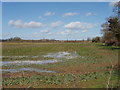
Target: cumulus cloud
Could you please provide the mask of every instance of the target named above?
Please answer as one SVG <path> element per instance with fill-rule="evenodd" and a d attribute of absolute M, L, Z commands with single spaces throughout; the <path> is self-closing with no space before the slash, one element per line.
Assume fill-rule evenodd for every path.
<path fill-rule="evenodd" d="M 46 16 L 51 16 L 56 14 L 53 12 L 47 12 L 43 15 Z"/>
<path fill-rule="evenodd" d="M 93 13 L 90 12 L 86 13 L 86 16 L 91 16 L 92 14 Z"/>
<path fill-rule="evenodd" d="M 21 28 L 39 28 L 45 25 L 41 24 L 43 23 L 32 21 L 28 22 L 24 22 L 20 20 L 15 20 L 17 21 L 11 20 L 7 23 L 10 25 L 14 27 Z"/>
<path fill-rule="evenodd" d="M 61 32 L 59 33 L 64 35 L 67 34 L 72 34 L 74 33 L 70 30 L 66 30 Z"/>
<path fill-rule="evenodd" d="M 55 27 L 59 26 L 63 23 L 61 21 L 57 21 L 50 24 L 52 25 L 50 26 Z"/>
<path fill-rule="evenodd" d="M 44 30 L 39 31 L 41 32 L 36 32 L 32 34 L 36 35 L 45 34 L 50 34 L 50 31 L 46 29 Z"/>
<path fill-rule="evenodd" d="M 81 31 L 77 30 L 73 31 L 74 30 L 63 30 L 65 31 L 58 32 L 58 34 L 65 35 L 69 35 L 79 33 Z"/>
<path fill-rule="evenodd" d="M 62 17 L 74 16 L 79 14 L 80 13 L 72 12 L 67 12 L 69 13 L 64 13 Z"/>
<path fill-rule="evenodd" d="M 82 30 L 86 30 L 94 27 L 96 25 L 94 24 L 88 23 L 76 22 L 72 22 L 70 23 L 65 25 L 64 28 L 71 29 Z"/>

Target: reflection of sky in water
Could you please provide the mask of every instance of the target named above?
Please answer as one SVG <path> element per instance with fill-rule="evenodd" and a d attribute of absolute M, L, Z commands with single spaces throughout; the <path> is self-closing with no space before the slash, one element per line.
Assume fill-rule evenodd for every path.
<path fill-rule="evenodd" d="M 36 61 L 32 61 L 28 60 L 24 61 L 16 60 L 18 61 L 2 61 L 2 65 L 4 66 L 15 65 L 23 65 L 36 64 L 41 64 L 54 63 L 59 62 L 56 60 L 44 60 L 40 61 L 42 60 Z"/>
<path fill-rule="evenodd" d="M 50 71 L 44 70 L 33 68 L 23 68 L 19 69 L 0 69 L 0 71 L 7 72 L 16 73 L 16 72 L 29 71 L 42 72 L 53 73 L 57 73 L 54 71 Z"/>
<path fill-rule="evenodd" d="M 77 56 L 76 50 L 72 55 L 72 53 L 64 52 L 52 53 L 50 53 L 46 55 L 44 55 L 44 57 L 48 57 L 57 58 L 63 58 L 70 59 L 78 57 Z"/>
<path fill-rule="evenodd" d="M 33 60 L 23 60 L 9 61 L 4 61 L 0 62 L 0 66 L 7 66 L 18 65 L 22 65 L 37 64 L 42 64 L 53 63 L 60 62 L 60 59 L 65 58 L 65 59 L 69 59 L 76 58 L 78 56 L 76 52 L 76 50 L 74 53 L 64 52 L 50 53 L 49 52 L 46 56 L 45 54 L 44 57 L 51 57 L 57 60 L 35 60 L 37 61 Z M 41 69 L 33 68 L 22 68 L 20 69 L 0 69 L 0 71 L 7 72 L 15 73 L 16 72 L 29 71 L 42 72 L 55 73 L 55 71 L 39 70 Z M 18 58 L 29 57 L 27 56 L 0 56 L 0 58 L 7 57 L 8 58 L 12 57 L 13 58 Z M 32 58 L 36 58 L 40 56 L 31 56 Z"/>
<path fill-rule="evenodd" d="M 64 52 L 63 50 L 63 52 L 49 53 L 46 55 L 42 55 L 45 57 L 59 58 L 65 58 L 69 59 L 69 57 L 71 57 L 75 58 L 75 56 L 77 56 L 76 50 L 74 53 Z M 41 56 L 0 56 L 0 58 L 14 58 L 12 59 L 17 58 L 19 59 L 20 58 L 28 58 L 26 57 L 37 58 Z"/>
<path fill-rule="evenodd" d="M 21 58 L 30 57 L 28 56 L 0 56 L 0 58 L 6 58 L 4 57 L 9 58 Z M 31 55 L 31 57 L 32 57 L 32 56 Z"/>

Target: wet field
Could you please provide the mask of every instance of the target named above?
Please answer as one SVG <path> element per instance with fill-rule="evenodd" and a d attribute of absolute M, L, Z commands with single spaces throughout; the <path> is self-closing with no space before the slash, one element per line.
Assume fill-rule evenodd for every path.
<path fill-rule="evenodd" d="M 29 65 L 36 64 L 40 65 L 38 64 L 43 64 L 56 63 L 61 61 L 61 59 L 67 59 L 65 60 L 70 59 L 77 58 L 78 56 L 76 52 L 76 51 L 72 54 L 67 52 L 63 52 L 51 53 L 46 54 L 48 55 L 43 55 L 43 57 L 45 57 L 49 58 L 49 57 L 54 59 L 52 60 L 22 60 L 8 61 L 2 61 L 1 67 L 2 65 L 3 67 L 5 66 L 8 67 L 6 66 L 10 67 L 8 66 L 14 66 L 12 65 L 16 66 L 20 65 L 19 66 Z M 2 72 L 3 70 L 3 74 L 5 72 L 9 72 L 13 73 L 17 72 L 28 71 L 43 72 L 54 72 L 55 74 L 55 71 L 52 71 L 40 70 L 36 68 L 23 68 L 25 67 L 18 69 L 0 69 Z M 14 58 L 12 59 L 17 58 L 19 59 L 20 58 L 30 57 L 28 56 L 1 56 L 1 58 Z M 32 58 L 37 58 L 40 56 L 32 56 Z"/>
<path fill-rule="evenodd" d="M 15 88 L 16 87 L 21 87 L 48 88 L 60 87 L 63 88 L 76 87 L 83 88 L 81 87 L 94 88 L 99 87 L 101 88 L 106 87 L 108 79 L 109 78 L 105 78 L 110 76 L 110 71 L 112 71 L 111 79 L 109 84 L 113 87 L 117 87 L 118 83 L 117 84 L 117 79 L 118 79 L 116 70 L 117 66 L 117 54 L 118 50 L 115 50 L 105 46 L 100 45 L 102 44 L 88 43 L 3 43 L 3 54 L 0 58 L 3 60 L 0 64 L 0 67 L 1 65 L 0 71 L 2 71 L 3 79 L 3 87 Z M 114 68 L 112 66 L 113 64 Z"/>

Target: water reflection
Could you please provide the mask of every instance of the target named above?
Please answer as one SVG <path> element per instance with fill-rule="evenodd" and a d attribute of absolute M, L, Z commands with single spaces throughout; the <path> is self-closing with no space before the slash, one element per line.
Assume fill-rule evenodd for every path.
<path fill-rule="evenodd" d="M 4 72 L 17 73 L 18 72 L 29 71 L 42 72 L 53 73 L 57 73 L 54 71 L 50 71 L 44 70 L 33 68 L 22 68 L 18 69 L 0 69 L 0 71 Z"/>
<path fill-rule="evenodd" d="M 36 60 L 38 61 L 28 60 L 25 61 L 21 60 L 23 61 L 17 60 L 15 61 L 2 61 L 2 66 L 16 65 L 23 65 L 36 64 L 41 64 L 54 63 L 58 62 L 60 60 Z"/>

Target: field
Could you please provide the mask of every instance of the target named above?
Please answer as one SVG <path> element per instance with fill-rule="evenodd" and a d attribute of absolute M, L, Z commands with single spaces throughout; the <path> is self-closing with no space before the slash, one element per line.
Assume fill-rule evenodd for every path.
<path fill-rule="evenodd" d="M 3 74 L 3 79 L 2 83 L 3 87 L 8 88 L 101 88 L 114 87 L 118 87 L 118 76 L 117 72 L 118 60 L 118 51 L 119 49 L 114 48 L 116 47 L 111 47 L 105 46 L 101 43 L 80 42 L 78 43 L 3 43 L 2 46 L 2 60 L 4 64 L 2 67 L 3 71 L 2 76 Z"/>

